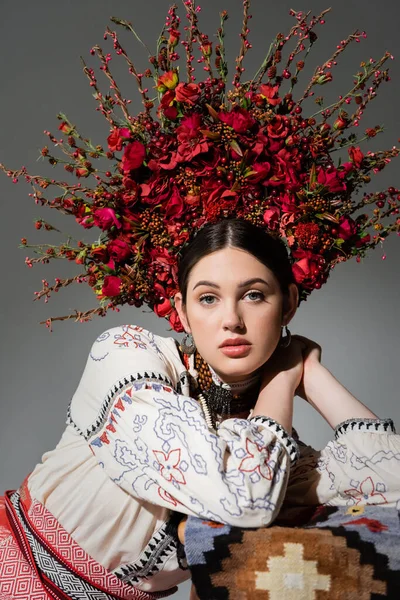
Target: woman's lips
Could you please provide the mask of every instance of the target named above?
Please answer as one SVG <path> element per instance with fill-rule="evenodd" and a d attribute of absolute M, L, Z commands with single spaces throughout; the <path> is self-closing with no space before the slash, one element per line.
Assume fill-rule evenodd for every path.
<path fill-rule="evenodd" d="M 230 357 L 240 357 L 245 356 L 249 353 L 251 349 L 251 345 L 250 344 L 247 344 L 243 345 L 230 345 L 221 347 L 220 350 L 226 355 Z"/>

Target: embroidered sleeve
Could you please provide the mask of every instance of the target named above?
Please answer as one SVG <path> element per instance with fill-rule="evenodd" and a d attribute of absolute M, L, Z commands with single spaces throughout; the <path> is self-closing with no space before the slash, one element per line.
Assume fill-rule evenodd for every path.
<path fill-rule="evenodd" d="M 265 418 L 224 420 L 217 434 L 208 429 L 200 406 L 196 400 L 181 393 L 171 363 L 160 347 L 163 340 L 145 330 L 130 331 L 131 338 L 117 328 L 105 333 L 101 342 L 94 345 L 80 384 L 71 404 L 70 422 L 84 435 L 98 461 L 112 480 L 128 493 L 140 499 L 187 514 L 243 527 L 256 527 L 270 525 L 279 511 L 285 494 L 291 462 L 296 452 L 296 444 L 277 423 Z M 86 403 L 91 406 L 91 419 L 85 428 L 78 417 Z"/>
<path fill-rule="evenodd" d="M 336 440 L 347 432 L 352 431 L 380 433 L 396 433 L 393 420 L 389 418 L 383 419 L 372 419 L 354 418 L 342 422 L 336 426 L 334 434 Z"/>
<path fill-rule="evenodd" d="M 321 476 L 320 488 L 322 493 L 328 494 L 335 492 L 332 496 L 333 503 L 361 506 L 367 504 L 387 504 L 396 505 L 400 497 L 400 436 L 396 434 L 392 419 L 365 419 L 355 418 L 340 423 L 335 430 L 335 438 L 322 450 L 319 465 Z"/>

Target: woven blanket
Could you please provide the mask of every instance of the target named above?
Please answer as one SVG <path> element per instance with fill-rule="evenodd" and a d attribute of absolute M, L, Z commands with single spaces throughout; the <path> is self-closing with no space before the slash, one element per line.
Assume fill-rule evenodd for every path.
<path fill-rule="evenodd" d="M 381 598 L 400 600 L 400 510 L 379 505 L 339 507 L 320 506 L 309 509 L 296 509 L 286 516 L 285 521 L 276 521 L 270 528 L 244 529 L 189 517 L 185 531 L 185 550 L 194 585 L 200 600 L 354 600 L 377 600 Z"/>

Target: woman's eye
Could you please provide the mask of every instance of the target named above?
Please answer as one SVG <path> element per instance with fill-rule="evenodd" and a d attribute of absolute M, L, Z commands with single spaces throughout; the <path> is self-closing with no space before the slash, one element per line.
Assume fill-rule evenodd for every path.
<path fill-rule="evenodd" d="M 259 301 L 260 301 L 264 298 L 264 294 L 262 292 L 256 291 L 251 291 L 247 293 L 246 296 L 253 296 L 252 300 Z"/>
<path fill-rule="evenodd" d="M 213 300 L 214 298 L 214 296 L 210 295 L 205 295 L 200 297 L 200 303 L 207 304 L 211 304 L 211 302 L 204 302 L 204 300 L 209 299 Z"/>

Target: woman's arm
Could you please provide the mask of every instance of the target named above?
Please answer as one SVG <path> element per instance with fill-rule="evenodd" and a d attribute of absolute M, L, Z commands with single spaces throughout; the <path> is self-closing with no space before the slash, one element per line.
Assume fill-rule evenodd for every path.
<path fill-rule="evenodd" d="M 294 339 L 288 348 L 277 348 L 273 355 L 267 362 L 264 368 L 260 391 L 256 404 L 252 412 L 252 417 L 261 416 L 268 416 L 276 421 L 290 433 L 292 432 L 293 409 L 294 396 L 303 374 L 303 359 L 302 352 L 304 345 L 301 341 Z"/>
<path fill-rule="evenodd" d="M 344 421 L 357 418 L 370 419 L 377 419 L 378 417 L 348 391 L 321 362 L 322 348 L 315 342 L 302 336 L 296 335 L 292 338 L 302 341 L 306 346 L 303 351 L 303 375 L 301 383 L 296 391 L 298 395 L 304 399 L 320 413 L 333 428 Z"/>
<path fill-rule="evenodd" d="M 348 391 L 334 376 L 327 368 L 320 363 L 315 363 L 312 367 L 310 372 L 305 369 L 304 376 L 304 391 L 306 396 L 306 400 L 318 411 L 333 428 L 345 420 L 356 418 L 369 418 L 376 419 L 378 417 Z"/>

